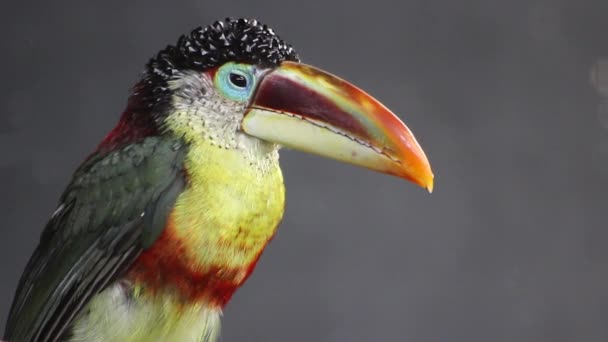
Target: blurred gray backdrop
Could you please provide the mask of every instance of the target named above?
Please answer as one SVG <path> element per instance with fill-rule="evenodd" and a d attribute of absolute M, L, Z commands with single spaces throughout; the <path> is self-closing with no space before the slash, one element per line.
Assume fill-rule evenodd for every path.
<path fill-rule="evenodd" d="M 0 249 L 0 331 L 4 323 L 17 280 L 71 173 L 117 121 L 129 91 L 149 57 L 187 31 L 226 16 L 255 17 L 268 24 L 298 49 L 304 61 L 342 76 L 370 92 L 399 114 L 417 135 L 436 172 L 436 191 L 431 195 L 401 180 L 297 152 L 285 151 L 281 157 L 288 191 L 287 211 L 279 234 L 264 254 L 255 273 L 225 309 L 223 341 L 463 341 L 608 341 L 608 237 L 606 192 L 608 188 L 608 97 L 608 39 L 608 1 L 544 0 L 484 0 L 266 1 L 19 1 L 0 2 L 0 211 L 2 218 Z"/>

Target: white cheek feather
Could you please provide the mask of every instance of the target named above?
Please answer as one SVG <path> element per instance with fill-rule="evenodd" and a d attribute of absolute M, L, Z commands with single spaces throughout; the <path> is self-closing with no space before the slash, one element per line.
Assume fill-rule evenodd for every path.
<path fill-rule="evenodd" d="M 165 121 L 167 128 L 178 134 L 183 135 L 186 140 L 192 142 L 202 139 L 211 144 L 226 149 L 236 149 L 242 151 L 246 157 L 259 164 L 260 159 L 275 163 L 278 159 L 278 145 L 266 142 L 243 133 L 240 129 L 246 107 L 246 103 L 231 100 L 226 98 L 217 92 L 212 80 L 207 74 L 190 71 L 180 73 L 175 80 L 169 81 L 169 87 L 173 93 L 172 103 L 174 108 Z"/>
<path fill-rule="evenodd" d="M 233 149 L 237 147 L 236 135 L 239 130 L 246 104 L 228 99 L 218 93 L 211 78 L 207 74 L 190 71 L 181 73 L 173 80 L 169 82 L 169 87 L 173 93 L 172 103 L 174 110 L 167 119 L 173 128 L 181 126 L 179 130 L 184 127 L 188 127 L 192 133 L 190 137 L 186 136 L 187 140 L 202 137 L 213 144 L 228 149 Z"/>
<path fill-rule="evenodd" d="M 248 159 L 255 160 L 257 164 L 261 162 L 260 167 L 264 168 L 278 162 L 279 156 L 278 149 L 279 151 L 279 146 L 273 143 L 269 143 L 241 132 L 236 133 L 237 148 L 242 151 Z M 260 156 L 264 156 L 264 158 L 260 158 Z"/>

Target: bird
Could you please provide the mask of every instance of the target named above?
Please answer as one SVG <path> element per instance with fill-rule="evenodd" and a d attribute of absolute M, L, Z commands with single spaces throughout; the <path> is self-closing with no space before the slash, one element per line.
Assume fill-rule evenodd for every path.
<path fill-rule="evenodd" d="M 4 339 L 11 342 L 97 341 L 217 341 L 220 337 L 222 309 L 250 276 L 267 244 L 272 240 L 284 215 L 285 189 L 278 154 L 281 147 L 306 152 L 406 179 L 432 192 L 434 179 L 429 161 L 410 129 L 382 103 L 347 81 L 318 68 L 302 63 L 297 52 L 269 27 L 254 19 L 226 18 L 182 35 L 174 45 L 168 45 L 149 60 L 129 95 L 126 107 L 114 127 L 75 171 L 41 234 L 39 242 L 20 278 L 7 321 Z"/>

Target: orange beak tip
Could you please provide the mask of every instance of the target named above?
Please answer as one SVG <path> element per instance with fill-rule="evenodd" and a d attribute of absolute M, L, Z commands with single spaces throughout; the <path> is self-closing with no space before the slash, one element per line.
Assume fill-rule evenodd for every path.
<path fill-rule="evenodd" d="M 432 180 L 427 184 L 426 188 L 430 195 L 431 194 L 433 193 L 434 185 L 434 179 L 430 179 Z"/>

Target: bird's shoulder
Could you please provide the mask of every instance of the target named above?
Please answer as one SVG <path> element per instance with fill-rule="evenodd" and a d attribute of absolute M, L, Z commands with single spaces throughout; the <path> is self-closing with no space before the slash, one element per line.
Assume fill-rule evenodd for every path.
<path fill-rule="evenodd" d="M 162 231 L 176 199 L 186 186 L 183 171 L 183 162 L 187 147 L 180 140 L 163 137 L 148 137 L 138 142 L 107 151 L 99 150 L 90 156 L 75 172 L 69 184 L 61 197 L 59 206 L 45 227 L 38 245 L 26 267 L 18 286 L 7 324 L 5 339 L 24 341 L 54 341 L 67 327 L 78 312 L 94 294 L 100 291 L 129 267 L 143 249 L 152 244 Z"/>
<path fill-rule="evenodd" d="M 114 225 L 134 220 L 138 216 L 145 215 L 145 206 L 153 199 L 159 196 L 161 191 L 177 178 L 182 176 L 186 146 L 182 140 L 159 136 L 146 138 L 137 143 L 130 144 L 108 151 L 98 151 L 91 155 L 74 173 L 70 182 L 61 196 L 59 206 L 48 223 L 42 236 L 41 243 L 48 240 L 59 232 L 64 239 L 82 233 L 85 229 L 102 230 Z"/>

